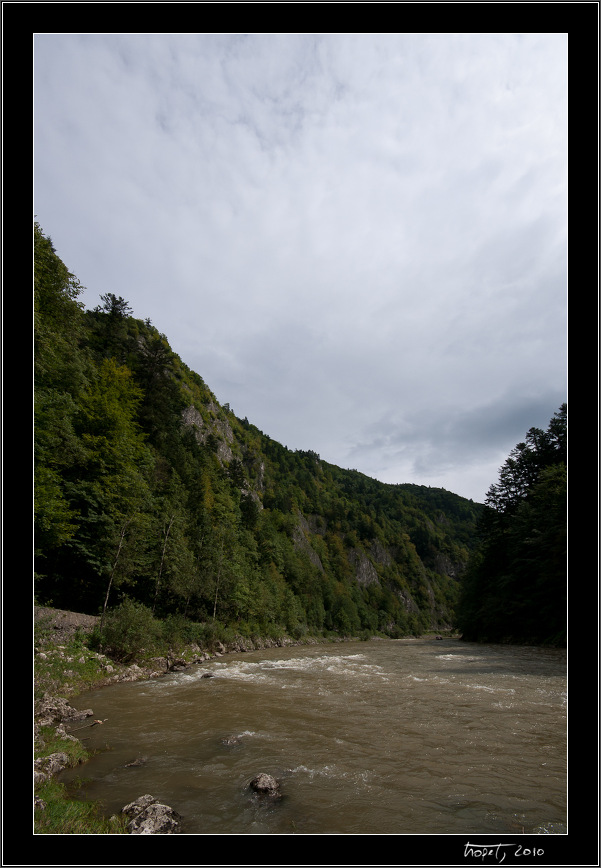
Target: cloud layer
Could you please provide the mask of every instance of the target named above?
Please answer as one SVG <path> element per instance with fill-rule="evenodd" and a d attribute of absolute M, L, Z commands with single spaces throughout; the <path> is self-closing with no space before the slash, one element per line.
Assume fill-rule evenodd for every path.
<path fill-rule="evenodd" d="M 38 35 L 35 40 L 35 213 L 65 262 L 87 288 L 84 303 L 93 308 L 106 291 L 125 297 L 139 318 L 150 318 L 186 363 L 203 377 L 220 401 L 290 448 L 314 449 L 325 459 L 387 481 L 441 486 L 481 502 L 511 448 L 533 424 L 544 428 L 566 394 L 566 38 L 561 34 L 107 35 Z"/>

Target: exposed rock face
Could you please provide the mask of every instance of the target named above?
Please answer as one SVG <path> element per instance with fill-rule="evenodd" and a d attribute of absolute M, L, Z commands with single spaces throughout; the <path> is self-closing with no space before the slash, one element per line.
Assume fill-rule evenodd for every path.
<path fill-rule="evenodd" d="M 228 421 L 220 416 L 220 407 L 211 401 L 207 406 L 209 413 L 214 417 L 210 422 L 206 423 L 199 411 L 192 405 L 182 411 L 182 421 L 185 427 L 192 428 L 198 443 L 205 443 L 208 437 L 212 434 L 218 439 L 217 455 L 221 463 L 228 463 L 232 460 L 233 454 L 229 444 L 233 442 L 234 436 L 231 426 Z"/>
<path fill-rule="evenodd" d="M 364 585 L 369 585 L 375 583 L 380 583 L 376 569 L 364 553 L 351 548 L 348 553 L 348 559 L 355 571 L 355 576 L 359 584 Z"/>
<path fill-rule="evenodd" d="M 381 564 L 385 566 L 389 566 L 393 564 L 393 557 L 390 551 L 385 547 L 382 544 L 379 540 L 376 539 L 371 542 L 371 554 L 376 563 Z"/>
<path fill-rule="evenodd" d="M 452 578 L 458 580 L 463 572 L 465 567 L 465 565 L 461 563 L 458 564 L 453 562 L 449 557 L 441 553 L 438 553 L 435 558 L 434 565 L 435 570 L 442 575 L 447 575 Z"/>
<path fill-rule="evenodd" d="M 404 606 L 408 613 L 419 614 L 419 608 L 407 591 L 398 591 L 397 593 L 399 598 L 402 602 Z"/>
<path fill-rule="evenodd" d="M 307 522 L 300 512 L 298 513 L 299 523 L 293 530 L 293 542 L 296 550 L 305 553 L 308 557 L 310 562 L 322 572 L 325 572 L 318 554 L 312 547 L 309 541 L 308 536 L 310 529 Z"/>
<path fill-rule="evenodd" d="M 159 803 L 154 796 L 147 794 L 140 797 L 133 802 L 123 807 L 122 812 L 129 818 L 128 829 L 131 834 L 174 834 L 180 832 L 181 818 L 170 806 Z"/>
<path fill-rule="evenodd" d="M 182 411 L 182 420 L 185 426 L 197 429 L 194 431 L 199 442 L 203 442 L 204 438 L 202 433 L 201 433 L 204 426 L 204 421 L 199 411 L 193 406 L 189 406 Z"/>
<path fill-rule="evenodd" d="M 252 779 L 249 785 L 251 789 L 260 794 L 272 797 L 280 797 L 280 790 L 278 781 L 270 775 L 265 773 L 260 773 Z"/>

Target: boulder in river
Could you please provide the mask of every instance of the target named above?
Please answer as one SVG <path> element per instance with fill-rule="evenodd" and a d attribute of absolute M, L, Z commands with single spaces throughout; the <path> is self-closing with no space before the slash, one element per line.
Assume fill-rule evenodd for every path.
<path fill-rule="evenodd" d="M 249 785 L 251 789 L 260 794 L 278 798 L 281 795 L 279 782 L 271 775 L 264 773 L 260 773 L 251 780 Z"/>
<path fill-rule="evenodd" d="M 130 834 L 174 834 L 180 832 L 181 816 L 170 807 L 158 802 L 154 796 L 147 794 L 140 797 L 133 802 L 123 807 L 122 812 L 131 818 L 128 824 L 128 830 Z"/>

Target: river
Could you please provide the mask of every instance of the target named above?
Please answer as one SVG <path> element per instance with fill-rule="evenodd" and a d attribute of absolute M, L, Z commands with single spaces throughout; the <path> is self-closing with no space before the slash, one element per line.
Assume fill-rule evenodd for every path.
<path fill-rule="evenodd" d="M 287 647 L 223 656 L 159 679 L 114 685 L 77 696 L 72 705 L 90 709 L 106 723 L 77 733 L 96 754 L 84 767 L 64 772 L 60 778 L 71 786 L 82 777 L 77 797 L 102 801 L 109 815 L 146 792 L 174 808 L 183 818 L 183 833 L 196 834 L 560 834 L 567 833 L 566 736 L 566 655 L 565 650 L 465 643 L 459 640 L 426 638 Z M 272 773 L 281 783 L 281 799 L 257 798 L 247 786 L 257 772 Z"/>

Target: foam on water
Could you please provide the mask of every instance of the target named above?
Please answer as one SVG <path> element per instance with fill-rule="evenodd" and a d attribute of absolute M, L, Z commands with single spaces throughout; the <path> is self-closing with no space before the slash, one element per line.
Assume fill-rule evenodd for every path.
<path fill-rule="evenodd" d="M 188 832 L 213 834 L 268 833 L 418 833 L 494 833 L 509 828 L 516 816 L 528 833 L 563 834 L 566 814 L 565 673 L 560 655 L 541 650 L 456 645 L 454 654 L 428 643 L 389 640 L 365 645 L 276 649 L 224 657 L 149 682 L 114 685 L 76 699 L 76 708 L 93 708 L 96 718 L 109 719 L 105 726 L 90 729 L 87 745 L 97 752 L 85 768 L 86 785 L 80 797 L 104 800 L 110 813 L 147 791 L 185 815 Z M 281 778 L 286 798 L 266 813 L 248 797 L 248 783 L 259 770 Z M 143 765 L 129 765 L 138 752 L 148 757 Z M 82 778 L 81 769 L 65 773 L 65 777 Z"/>
<path fill-rule="evenodd" d="M 207 672 L 217 677 L 237 680 L 272 681 L 280 674 L 293 673 L 314 675 L 320 673 L 331 673 L 337 676 L 359 677 L 364 676 L 386 678 L 381 667 L 368 662 L 363 654 L 329 656 L 328 655 L 297 657 L 282 659 L 255 661 L 217 661 L 209 671 L 206 667 L 188 678 L 192 679 L 206 677 Z"/>

